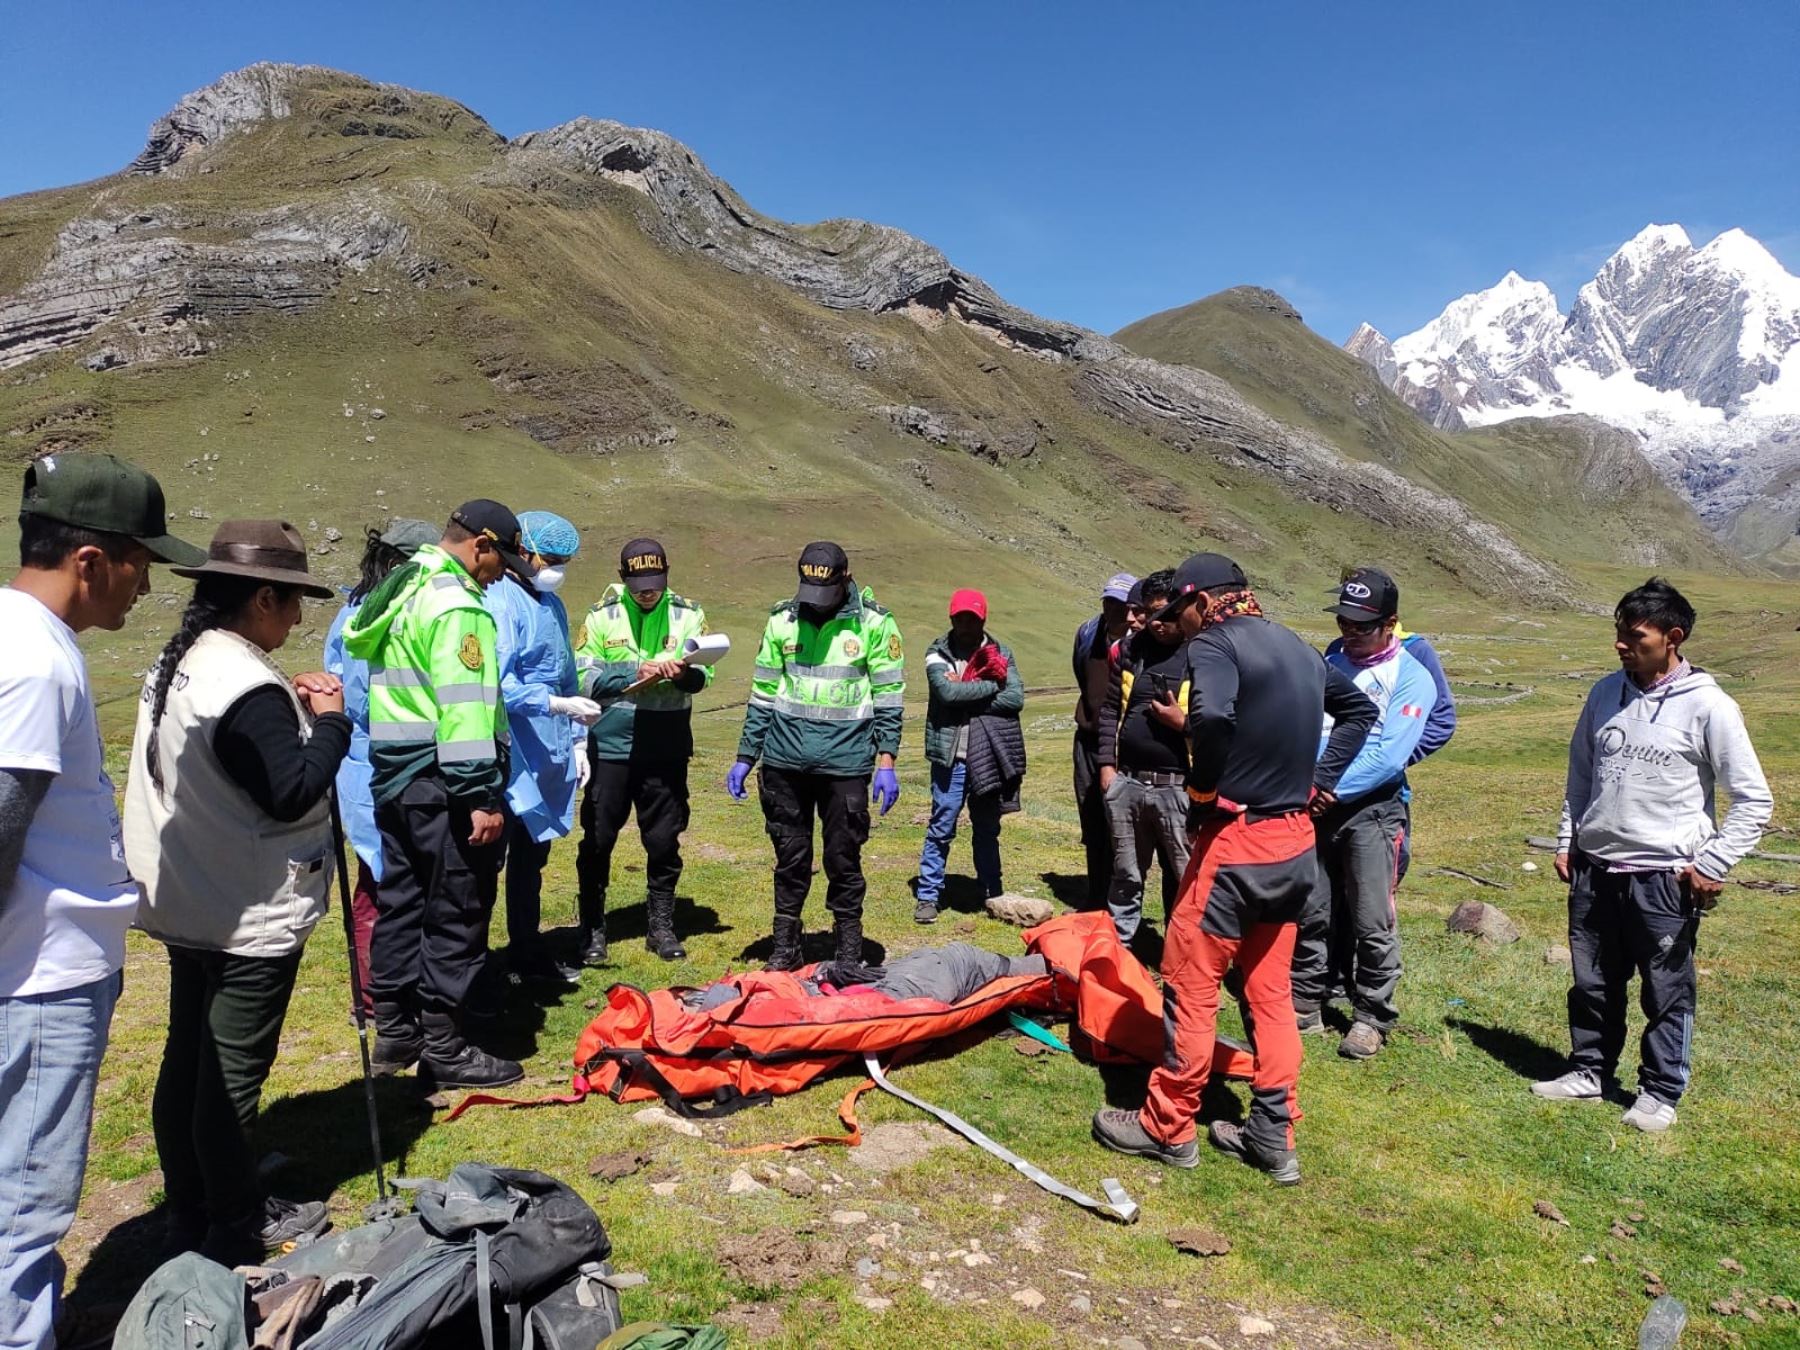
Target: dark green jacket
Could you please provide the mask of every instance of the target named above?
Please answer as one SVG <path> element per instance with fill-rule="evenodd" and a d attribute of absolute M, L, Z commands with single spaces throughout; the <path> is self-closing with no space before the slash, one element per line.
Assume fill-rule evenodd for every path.
<path fill-rule="evenodd" d="M 1008 674 L 1004 685 L 988 680 L 960 681 L 954 674 L 955 657 L 950 648 L 950 633 L 943 634 L 928 649 L 925 666 L 929 696 L 924 743 L 926 759 L 938 767 L 953 767 L 958 733 L 972 718 L 983 714 L 1018 715 L 1024 707 L 1024 688 L 1019 669 L 1010 649 L 990 636 L 984 640 L 997 647 L 1008 663 Z"/>

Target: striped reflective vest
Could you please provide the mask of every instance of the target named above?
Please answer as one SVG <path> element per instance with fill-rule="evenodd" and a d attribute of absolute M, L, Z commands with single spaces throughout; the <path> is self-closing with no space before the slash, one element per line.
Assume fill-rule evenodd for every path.
<path fill-rule="evenodd" d="M 703 608 L 667 590 L 654 610 L 642 611 L 620 583 L 612 585 L 589 612 L 573 640 L 581 690 L 604 706 L 605 712 L 589 733 L 597 757 L 604 760 L 654 759 L 684 761 L 692 755 L 691 712 L 694 694 L 708 686 L 715 675 L 711 666 L 694 666 L 681 681 L 660 681 L 627 696 L 623 691 L 636 681 L 639 667 L 644 661 L 681 658 L 687 642 L 707 631 Z M 661 630 L 663 638 L 649 651 L 645 635 Z"/>
<path fill-rule="evenodd" d="M 754 663 L 752 688 L 737 757 L 785 769 L 836 776 L 865 776 L 872 772 L 877 754 L 898 754 L 903 721 L 904 657 L 902 638 L 894 619 L 866 590 L 851 593 L 836 614 L 816 624 L 790 599 L 773 607 Z"/>
<path fill-rule="evenodd" d="M 420 549 L 411 563 L 395 570 L 365 601 L 345 628 L 345 650 L 369 666 L 369 727 L 372 795 L 379 806 L 423 773 L 435 771 L 443 777 L 451 795 L 472 808 L 499 809 L 506 781 L 507 725 L 499 695 L 495 621 L 484 605 L 481 588 L 454 557 L 433 544 Z"/>

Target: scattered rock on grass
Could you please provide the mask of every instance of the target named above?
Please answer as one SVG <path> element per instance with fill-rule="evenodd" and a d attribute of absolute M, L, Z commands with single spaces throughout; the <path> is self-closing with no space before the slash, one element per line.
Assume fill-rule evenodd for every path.
<path fill-rule="evenodd" d="M 1238 1324 L 1239 1334 L 1247 1338 L 1273 1334 L 1276 1329 L 1272 1323 L 1263 1318 L 1252 1316 L 1241 1316 Z"/>
<path fill-rule="evenodd" d="M 1014 1049 L 1018 1054 L 1028 1057 L 1034 1057 L 1044 1054 L 1048 1048 L 1041 1043 L 1028 1037 L 1021 1037 L 1014 1042 Z"/>
<path fill-rule="evenodd" d="M 1460 903 L 1447 919 L 1447 929 L 1452 932 L 1467 933 L 1476 936 L 1493 945 L 1505 945 L 1519 940 L 1521 934 L 1516 924 L 1497 907 L 1481 901 L 1470 900 Z"/>
<path fill-rule="evenodd" d="M 1022 927 L 1031 927 L 1048 921 L 1054 914 L 1054 907 L 1046 900 L 1009 893 L 987 899 L 986 910 L 991 917 Z"/>
<path fill-rule="evenodd" d="M 854 1226 L 868 1222 L 868 1214 L 862 1211 L 846 1210 L 840 1210 L 832 1211 L 830 1218 L 832 1223 L 841 1226 Z"/>
<path fill-rule="evenodd" d="M 731 1195 L 749 1194 L 768 1190 L 765 1185 L 757 1180 L 745 1169 L 740 1168 L 733 1171 L 729 1179 L 727 1190 Z"/>
<path fill-rule="evenodd" d="M 1609 1235 L 1615 1238 L 1626 1239 L 1636 1238 L 1636 1229 L 1631 1225 L 1621 1220 L 1615 1220 L 1609 1229 Z"/>
<path fill-rule="evenodd" d="M 1544 954 L 1544 964 L 1551 966 L 1561 966 L 1568 967 L 1572 965 L 1572 955 L 1569 947 L 1559 944 L 1554 944 L 1547 947 Z"/>
<path fill-rule="evenodd" d="M 663 1106 L 649 1106 L 633 1114 L 633 1119 L 641 1124 L 669 1129 L 690 1137 L 699 1138 L 702 1134 L 700 1127 L 694 1122 L 682 1119 L 671 1114 Z"/>
<path fill-rule="evenodd" d="M 1570 1226 L 1568 1221 L 1556 1205 L 1546 1200 L 1540 1200 L 1534 1203 L 1534 1213 L 1541 1218 L 1564 1227 Z"/>
<path fill-rule="evenodd" d="M 1010 1296 L 1012 1301 L 1027 1309 L 1036 1309 L 1042 1306 L 1046 1300 L 1044 1295 L 1034 1288 L 1027 1287 L 1014 1291 Z"/>
<path fill-rule="evenodd" d="M 1729 1273 L 1741 1275 L 1745 1273 L 1745 1269 L 1741 1263 L 1730 1257 L 1725 1257 L 1720 1259 L 1718 1263 L 1720 1268 Z"/>
<path fill-rule="evenodd" d="M 1207 1257 L 1227 1254 L 1231 1249 L 1231 1243 L 1225 1236 L 1207 1227 L 1187 1227 L 1168 1232 L 1167 1239 L 1177 1250 L 1191 1255 Z"/>

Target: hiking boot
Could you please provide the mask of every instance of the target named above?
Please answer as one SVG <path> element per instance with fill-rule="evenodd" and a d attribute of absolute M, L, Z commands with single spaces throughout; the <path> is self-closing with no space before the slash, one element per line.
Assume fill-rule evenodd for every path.
<path fill-rule="evenodd" d="M 1092 1118 L 1092 1136 L 1102 1145 L 1117 1152 L 1142 1157 L 1174 1167 L 1185 1169 L 1196 1167 L 1198 1160 L 1197 1139 L 1178 1145 L 1164 1143 L 1153 1136 L 1142 1125 L 1139 1111 L 1109 1108 L 1097 1111 Z"/>
<path fill-rule="evenodd" d="M 473 1089 L 502 1086 L 523 1078 L 523 1068 L 518 1062 L 491 1055 L 464 1039 L 457 1027 L 454 1015 L 442 1012 L 425 1012 L 422 1017 L 426 1046 L 419 1062 L 419 1077 L 429 1079 L 436 1088 Z"/>
<path fill-rule="evenodd" d="M 317 1237 L 331 1225 L 325 1204 L 317 1201 L 293 1201 L 271 1196 L 264 1199 L 259 1209 L 242 1219 L 230 1223 L 210 1225 L 199 1249 L 203 1254 L 225 1266 L 260 1263 L 270 1252 Z"/>
<path fill-rule="evenodd" d="M 1244 1127 L 1230 1122 L 1214 1120 L 1209 1127 L 1208 1138 L 1213 1146 L 1253 1167 L 1267 1172 L 1276 1184 L 1287 1186 L 1300 1184 L 1301 1176 L 1296 1151 L 1292 1149 L 1270 1150 L 1253 1139 Z"/>
<path fill-rule="evenodd" d="M 1296 1013 L 1296 1024 L 1298 1032 L 1302 1035 L 1323 1035 L 1327 1030 L 1321 1010 L 1313 1009 L 1309 1011 L 1300 1011 Z"/>
<path fill-rule="evenodd" d="M 583 925 L 579 928 L 577 938 L 580 962 L 584 967 L 595 968 L 606 965 L 608 961 L 608 947 L 604 921 L 591 926 Z"/>
<path fill-rule="evenodd" d="M 524 984 L 567 986 L 578 982 L 579 973 L 556 959 L 542 941 L 508 951 L 508 964 L 511 975 Z"/>
<path fill-rule="evenodd" d="M 914 921 L 919 924 L 932 924 L 937 922 L 939 918 L 939 908 L 935 900 L 920 899 L 916 902 L 914 914 Z"/>
<path fill-rule="evenodd" d="M 371 1056 L 371 1068 L 375 1074 L 385 1076 L 396 1074 L 417 1062 L 424 1048 L 423 1036 L 415 1014 L 403 1004 L 377 1000 L 375 1006 L 376 1037 Z"/>
<path fill-rule="evenodd" d="M 1371 1024 L 1358 1019 L 1338 1045 L 1338 1054 L 1343 1057 L 1360 1061 L 1372 1058 L 1382 1049 L 1384 1038 L 1383 1033 Z"/>
<path fill-rule="evenodd" d="M 836 946 L 835 960 L 839 965 L 861 964 L 864 952 L 864 942 L 860 915 L 855 918 L 839 918 L 834 925 L 834 935 Z"/>
<path fill-rule="evenodd" d="M 647 950 L 666 961 L 686 960 L 687 952 L 674 931 L 673 918 L 675 899 L 673 895 L 648 896 L 647 902 L 648 924 L 646 939 Z"/>
<path fill-rule="evenodd" d="M 773 944 L 771 954 L 764 967 L 765 971 L 793 971 L 802 964 L 801 921 L 798 917 L 777 916 L 774 920 Z"/>
<path fill-rule="evenodd" d="M 1555 1100 L 1599 1100 L 1603 1098 L 1604 1086 L 1598 1073 L 1590 1069 L 1575 1068 L 1556 1078 L 1532 1083 L 1531 1092 L 1541 1098 Z"/>
<path fill-rule="evenodd" d="M 1676 1122 L 1676 1108 L 1671 1104 L 1660 1101 L 1646 1092 L 1640 1092 L 1633 1106 L 1622 1115 L 1622 1122 L 1648 1133 L 1660 1133 L 1670 1128 Z"/>

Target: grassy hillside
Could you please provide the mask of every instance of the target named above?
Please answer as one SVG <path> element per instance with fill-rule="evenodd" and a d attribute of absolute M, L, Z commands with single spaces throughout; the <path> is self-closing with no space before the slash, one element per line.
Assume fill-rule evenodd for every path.
<path fill-rule="evenodd" d="M 1260 288 L 1237 288 L 1139 320 L 1114 336 L 1129 349 L 1160 360 L 1196 366 L 1220 376 L 1263 410 L 1284 421 L 1313 430 L 1348 455 L 1377 462 L 1457 496 L 1565 563 L 1635 559 L 1647 565 L 1732 572 L 1740 565 L 1711 538 L 1689 508 L 1656 478 L 1625 437 L 1585 418 L 1523 420 L 1468 433 L 1435 431 L 1383 385 L 1366 365 L 1313 332 L 1281 297 Z M 1606 530 L 1593 529 L 1594 512 L 1605 512 Z"/>

